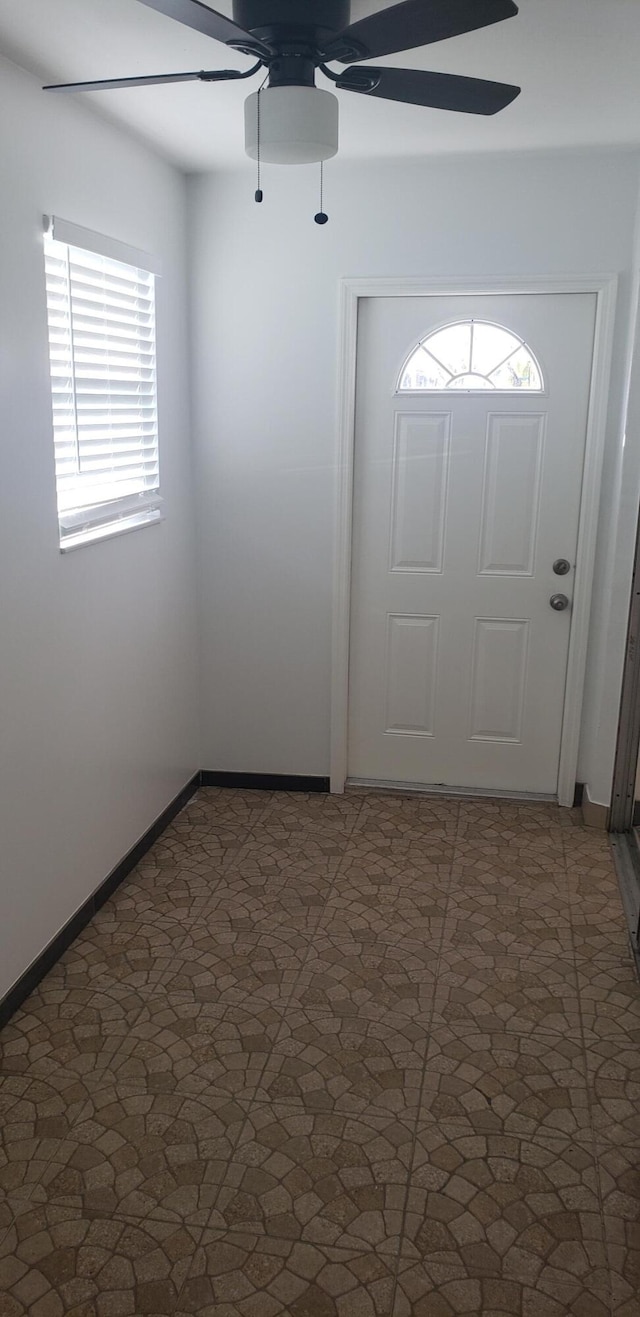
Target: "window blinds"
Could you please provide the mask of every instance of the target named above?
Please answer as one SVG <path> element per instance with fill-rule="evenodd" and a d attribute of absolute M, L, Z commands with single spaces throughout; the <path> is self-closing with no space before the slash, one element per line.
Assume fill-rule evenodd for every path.
<path fill-rule="evenodd" d="M 155 349 L 155 278 L 151 272 L 98 252 L 64 242 L 50 233 L 44 236 L 56 477 L 61 542 L 86 530 L 125 519 L 158 519 L 160 502 Z"/>

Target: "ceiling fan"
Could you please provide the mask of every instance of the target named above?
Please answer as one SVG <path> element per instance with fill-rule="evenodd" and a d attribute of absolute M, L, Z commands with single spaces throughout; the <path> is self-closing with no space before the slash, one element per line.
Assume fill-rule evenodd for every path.
<path fill-rule="evenodd" d="M 326 160 L 338 150 L 338 99 L 314 85 L 317 68 L 340 90 L 421 106 L 491 116 L 513 102 L 521 88 L 503 83 L 415 69 L 401 69 L 360 63 L 367 60 L 422 46 L 486 27 L 518 14 L 514 0 L 405 0 L 350 24 L 350 0 L 233 0 L 233 20 L 197 0 L 138 0 L 146 6 L 255 59 L 248 70 L 224 69 L 94 81 L 48 86 L 44 90 L 66 92 L 103 90 L 192 81 L 212 82 L 248 79 L 264 68 L 266 86 L 249 97 L 245 104 L 246 149 L 251 158 L 276 163 L 305 163 Z M 337 73 L 327 66 L 333 61 L 350 66 Z"/>

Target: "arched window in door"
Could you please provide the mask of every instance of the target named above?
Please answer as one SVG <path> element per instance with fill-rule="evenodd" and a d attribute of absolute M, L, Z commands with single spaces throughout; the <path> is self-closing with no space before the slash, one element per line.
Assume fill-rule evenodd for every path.
<path fill-rule="evenodd" d="M 400 373 L 396 392 L 437 391 L 451 389 L 473 392 L 482 390 L 542 392 L 544 387 L 541 369 L 531 350 L 519 336 L 502 326 L 488 322 L 472 319 L 450 324 L 429 334 L 411 352 Z"/>

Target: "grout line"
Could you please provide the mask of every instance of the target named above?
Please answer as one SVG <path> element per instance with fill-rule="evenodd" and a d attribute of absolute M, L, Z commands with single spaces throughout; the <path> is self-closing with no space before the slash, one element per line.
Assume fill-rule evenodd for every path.
<path fill-rule="evenodd" d="M 391 1314 L 395 1312 L 398 1293 L 402 1248 L 405 1238 L 408 1210 L 408 1202 L 411 1189 L 412 1175 L 417 1147 L 417 1136 L 426 1080 L 427 1066 L 438 987 L 444 935 L 451 893 L 453 874 L 453 860 L 449 870 L 449 885 L 437 955 L 431 999 L 431 1007 L 426 1028 L 426 1044 L 414 1124 L 411 1154 L 398 1241 L 394 1282 L 391 1305 Z"/>

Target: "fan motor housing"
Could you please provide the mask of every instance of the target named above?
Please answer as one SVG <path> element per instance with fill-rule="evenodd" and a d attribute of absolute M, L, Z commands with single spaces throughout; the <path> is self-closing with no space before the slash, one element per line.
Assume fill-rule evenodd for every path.
<path fill-rule="evenodd" d="M 305 0 L 301 5 L 300 0 L 233 0 L 233 19 L 236 24 L 260 40 L 271 46 L 292 41 L 305 41 L 316 45 L 350 25 L 350 0 Z"/>

